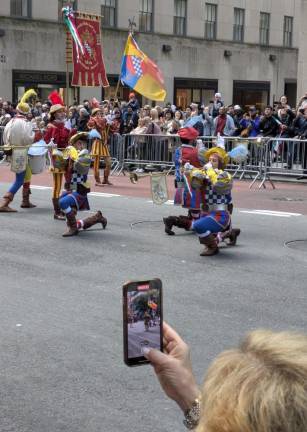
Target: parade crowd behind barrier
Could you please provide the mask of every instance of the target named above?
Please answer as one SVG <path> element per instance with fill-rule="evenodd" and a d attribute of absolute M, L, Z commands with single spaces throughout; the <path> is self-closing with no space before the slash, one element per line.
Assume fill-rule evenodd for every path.
<path fill-rule="evenodd" d="M 158 105 L 154 107 L 147 105 L 141 107 L 134 93 L 130 93 L 128 101 L 103 100 L 98 104 L 109 127 L 109 143 L 112 160 L 112 174 L 119 174 L 128 170 L 136 170 L 140 172 L 148 170 L 172 171 L 175 148 L 181 143 L 177 133 L 181 127 L 191 126 L 198 130 L 199 136 L 197 143 L 199 147 L 209 148 L 219 142 L 229 151 L 238 145 L 244 144 L 249 151 L 248 158 L 240 164 L 231 161 L 227 169 L 232 169 L 239 178 L 251 178 L 251 187 L 256 180 L 260 180 L 262 186 L 266 180 L 271 181 L 270 175 L 279 175 L 285 177 L 307 178 L 307 93 L 300 99 L 295 108 L 289 106 L 286 96 L 282 96 L 279 102 L 267 107 L 260 113 L 256 106 L 248 106 L 245 111 L 238 105 L 225 106 L 220 93 L 216 93 L 213 101 L 207 104 L 192 103 L 189 107 L 183 109 L 169 103 L 164 107 Z M 84 100 L 82 104 L 73 103 L 68 110 L 66 127 L 75 128 L 78 132 L 89 130 L 88 124 L 94 105 L 88 100 Z M 36 100 L 32 105 L 28 118 L 33 124 L 33 129 L 44 131 L 49 121 L 50 102 Z M 0 98 L 0 146 L 4 145 L 2 139 L 3 129 L 10 119 L 16 115 L 15 105 Z M 97 99 L 94 107 L 97 109 Z M 0 148 L 0 163 L 2 158 Z"/>

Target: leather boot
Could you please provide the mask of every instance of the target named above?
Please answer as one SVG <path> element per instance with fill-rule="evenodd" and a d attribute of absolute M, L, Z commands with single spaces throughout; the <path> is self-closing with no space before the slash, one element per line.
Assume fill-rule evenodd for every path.
<path fill-rule="evenodd" d="M 0 212 L 16 212 L 18 211 L 9 207 L 9 203 L 13 201 L 14 195 L 13 193 L 7 192 L 4 196 L 2 201 L 0 205 Z"/>
<path fill-rule="evenodd" d="M 59 200 L 58 198 L 54 198 L 52 199 L 54 210 L 54 219 L 57 220 L 66 220 L 66 218 L 64 214 L 61 210 L 59 204 Z"/>
<path fill-rule="evenodd" d="M 28 188 L 23 188 L 22 195 L 22 202 L 20 206 L 22 208 L 34 208 L 37 206 L 30 202 L 30 198 L 31 190 Z"/>
<path fill-rule="evenodd" d="M 205 247 L 204 251 L 201 254 L 200 252 L 200 256 L 211 256 L 216 254 L 219 252 L 218 245 L 216 237 L 212 234 L 209 235 L 205 237 L 200 237 L 199 239 L 200 243 L 204 245 Z"/>
<path fill-rule="evenodd" d="M 95 185 L 98 186 L 103 186 L 103 185 L 100 178 L 99 172 L 94 174 L 95 181 Z"/>
<path fill-rule="evenodd" d="M 165 227 L 165 233 L 169 235 L 175 235 L 175 234 L 172 230 L 173 225 L 174 226 L 177 226 L 178 220 L 179 222 L 179 217 L 175 216 L 170 216 L 166 218 L 163 218 L 163 220 Z"/>
<path fill-rule="evenodd" d="M 191 226 L 192 221 L 190 217 L 186 216 L 178 216 L 180 217 L 174 216 L 170 216 L 167 218 L 163 218 L 163 221 L 165 225 L 165 232 L 169 235 L 174 235 L 176 234 L 172 231 L 172 227 L 174 226 L 185 229 L 187 231 L 189 231 Z"/>
<path fill-rule="evenodd" d="M 231 246 L 235 246 L 237 241 L 237 238 L 240 234 L 240 229 L 232 228 L 231 229 L 223 233 L 222 232 L 221 238 L 222 240 L 229 239 L 229 241 L 227 244 Z"/>
<path fill-rule="evenodd" d="M 108 180 L 110 173 L 110 167 L 106 167 L 104 170 L 104 179 L 102 183 L 104 185 L 112 185 L 112 183 L 108 181 L 110 180 Z"/>
<path fill-rule="evenodd" d="M 64 237 L 68 237 L 78 235 L 79 231 L 77 227 L 76 213 L 72 209 L 72 211 L 66 214 L 67 227 L 68 227 L 67 231 L 61 235 Z"/>
<path fill-rule="evenodd" d="M 107 219 L 102 215 L 101 211 L 97 211 L 95 214 L 83 220 L 83 229 L 85 230 L 91 227 L 96 224 L 101 223 L 104 230 L 106 227 L 107 223 Z"/>

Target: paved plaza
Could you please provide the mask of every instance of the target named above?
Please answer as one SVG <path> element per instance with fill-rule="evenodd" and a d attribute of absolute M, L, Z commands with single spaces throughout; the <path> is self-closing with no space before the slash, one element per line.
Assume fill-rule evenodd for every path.
<path fill-rule="evenodd" d="M 306 198 L 306 191 L 300 186 L 287 187 L 280 184 L 277 192 L 262 191 L 266 212 L 261 211 L 260 198 L 254 199 L 254 205 L 242 205 L 244 192 L 238 194 L 237 204 L 232 223 L 243 231 L 235 248 L 223 247 L 219 255 L 211 257 L 199 257 L 201 248 L 194 234 L 178 230 L 175 237 L 165 236 L 161 218 L 173 213 L 180 214 L 182 210 L 169 205 L 154 206 L 148 197 L 128 197 L 120 186 L 112 188 L 113 194 L 106 188 L 89 196 L 92 211 L 100 209 L 109 221 L 105 231 L 96 227 L 75 237 L 65 239 L 61 237 L 66 223 L 53 220 L 50 199 L 51 189 L 33 188 L 32 200 L 39 208 L 0 215 L 1 299 L 0 316 L 1 414 L 1 432 L 49 432 L 54 431 L 73 432 L 124 431 L 142 432 L 146 430 L 165 432 L 184 429 L 179 409 L 164 396 L 150 366 L 129 368 L 123 363 L 121 286 L 126 280 L 158 277 L 162 279 L 164 290 L 164 319 L 173 325 L 191 346 L 194 368 L 199 381 L 210 362 L 220 351 L 235 344 L 246 331 L 257 328 L 286 329 L 306 329 L 306 275 L 307 253 L 303 242 L 285 246 L 285 242 L 307 238 L 306 202 L 294 200 Z M 18 194 L 13 204 L 16 209 L 21 198 Z M 9 186 L 1 183 L 0 194 Z M 294 201 L 272 199 L 289 197 Z M 113 183 L 123 182 L 122 178 L 115 178 Z M 283 207 L 270 207 L 270 202 Z M 254 197 L 260 197 L 259 192 L 254 191 Z"/>

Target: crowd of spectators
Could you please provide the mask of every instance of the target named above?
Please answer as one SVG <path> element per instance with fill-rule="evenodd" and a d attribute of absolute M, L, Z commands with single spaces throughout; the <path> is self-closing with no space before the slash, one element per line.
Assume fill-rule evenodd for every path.
<path fill-rule="evenodd" d="M 192 126 L 198 130 L 200 136 L 249 137 L 294 138 L 307 139 L 307 93 L 299 100 L 296 107 L 290 107 L 286 96 L 282 96 L 273 106 L 266 106 L 262 111 L 255 105 L 243 108 L 238 105 L 225 105 L 221 93 L 216 93 L 214 99 L 207 104 L 193 103 L 184 109 L 168 103 L 163 107 L 159 105 L 153 106 L 147 105 L 141 106 L 134 93 L 130 93 L 128 102 L 113 99 L 101 101 L 99 105 L 109 125 L 115 121 L 116 127 L 110 128 L 110 133 L 140 135 L 176 135 L 181 127 Z M 68 109 L 67 127 L 75 128 L 79 131 L 88 131 L 87 125 L 93 108 L 92 101 L 84 100 L 82 104 L 74 103 Z M 44 129 L 48 122 L 48 114 L 51 104 L 48 100 L 43 102 L 36 100 L 32 105 L 31 111 L 28 115 L 29 121 L 32 121 L 37 128 Z M 3 101 L 0 97 L 0 126 L 4 126 L 15 114 L 15 105 L 8 101 Z M 293 161 L 293 144 L 287 143 L 287 168 L 291 170 Z M 307 171 L 307 150 L 301 159 L 303 169 Z"/>

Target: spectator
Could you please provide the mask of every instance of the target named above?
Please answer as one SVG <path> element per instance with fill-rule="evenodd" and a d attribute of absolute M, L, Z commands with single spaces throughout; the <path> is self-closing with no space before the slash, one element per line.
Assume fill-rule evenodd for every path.
<path fill-rule="evenodd" d="M 293 123 L 294 133 L 296 138 L 306 140 L 307 138 L 307 105 L 306 108 L 301 108 L 299 111 L 298 115 L 294 121 Z M 298 177 L 297 180 L 302 180 L 307 178 L 307 148 L 306 143 L 301 143 L 300 148 L 301 152 L 302 166 L 303 170 L 303 175 Z"/>
<path fill-rule="evenodd" d="M 267 106 L 264 111 L 264 116 L 261 118 L 260 123 L 260 133 L 265 137 L 276 137 L 279 131 L 279 126 L 280 122 L 273 116 L 273 109 L 271 106 Z"/>
<path fill-rule="evenodd" d="M 133 129 L 137 127 L 138 121 L 138 116 L 136 111 L 133 111 L 132 107 L 129 105 L 128 104 L 127 110 L 123 115 L 123 126 L 122 133 L 127 134 L 129 134 Z"/>
<path fill-rule="evenodd" d="M 90 115 L 87 109 L 83 107 L 79 109 L 79 117 L 77 123 L 77 131 L 79 132 L 83 132 L 88 131 L 87 123 L 88 123 L 90 116 Z"/>
<path fill-rule="evenodd" d="M 214 360 L 207 373 L 201 391 L 199 389 L 194 376 L 188 346 L 170 326 L 164 324 L 164 353 L 154 349 L 143 348 L 144 355 L 151 363 L 162 387 L 167 396 L 175 401 L 184 413 L 186 425 L 197 432 L 305 432 L 307 428 L 307 335 L 288 332 L 276 332 L 264 330 L 257 330 L 250 333 L 244 338 L 238 347 L 223 352 Z"/>
<path fill-rule="evenodd" d="M 209 113 L 209 108 L 208 106 L 204 108 L 203 113 L 203 136 L 212 136 L 214 127 L 214 123 L 213 118 Z"/>
<path fill-rule="evenodd" d="M 164 134 L 168 134 L 168 133 L 172 127 L 173 116 L 173 112 L 169 109 L 166 109 L 164 113 L 164 117 L 161 126 L 162 131 Z"/>
<path fill-rule="evenodd" d="M 228 110 L 224 107 L 222 105 L 219 109 L 219 114 L 214 120 L 214 130 L 213 135 L 216 136 L 220 135 L 223 136 L 232 136 L 235 129 L 234 121 L 230 115 L 226 114 L 226 110 Z"/>
<path fill-rule="evenodd" d="M 243 137 L 257 137 L 260 133 L 260 117 L 255 106 L 250 106 L 248 114 L 249 115 L 242 119 L 240 123 L 242 128 L 241 135 Z"/>
<path fill-rule="evenodd" d="M 140 108 L 140 104 L 135 95 L 135 93 L 131 92 L 129 95 L 128 107 L 129 106 L 131 107 L 133 112 L 137 112 Z"/>
<path fill-rule="evenodd" d="M 183 115 L 182 111 L 178 110 L 176 110 L 174 116 L 175 120 L 180 123 L 180 126 L 183 127 L 184 122 Z"/>
<path fill-rule="evenodd" d="M 239 136 L 241 133 L 243 129 L 241 122 L 243 119 L 243 111 L 240 105 L 235 105 L 234 108 L 234 112 L 233 119 L 235 127 L 235 132 L 234 130 L 233 136 Z"/>
<path fill-rule="evenodd" d="M 210 107 L 210 115 L 214 118 L 216 118 L 219 114 L 219 109 L 224 106 L 224 101 L 223 103 L 221 93 L 215 93 L 214 99 Z"/>
<path fill-rule="evenodd" d="M 179 129 L 181 128 L 181 123 L 174 119 L 171 122 L 171 127 L 166 131 L 167 135 L 174 135 L 178 134 Z"/>

